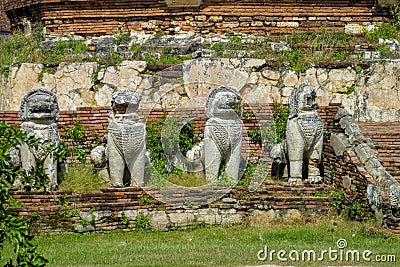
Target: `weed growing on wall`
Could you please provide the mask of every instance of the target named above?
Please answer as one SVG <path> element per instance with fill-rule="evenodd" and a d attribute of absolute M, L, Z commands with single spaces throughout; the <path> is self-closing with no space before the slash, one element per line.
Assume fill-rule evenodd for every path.
<path fill-rule="evenodd" d="M 178 153 L 178 149 L 184 156 L 189 149 L 190 149 L 200 141 L 197 139 L 193 121 L 184 120 L 184 124 L 181 129 L 179 126 L 180 122 L 176 116 L 169 116 L 167 121 L 166 113 L 162 118 L 148 122 L 146 126 L 146 146 L 150 153 L 150 159 L 153 166 L 158 173 L 163 177 L 169 180 L 167 174 L 182 175 L 182 170 L 179 169 L 171 165 L 168 161 L 167 157 L 164 152 L 164 150 Z M 177 135 L 179 137 L 179 141 L 175 143 Z"/>
<path fill-rule="evenodd" d="M 288 107 L 281 104 L 277 102 L 274 102 L 273 105 L 273 111 L 272 109 L 274 119 L 273 124 L 276 135 L 276 141 L 277 143 L 281 143 L 286 137 L 286 127 L 290 111 Z"/>
<path fill-rule="evenodd" d="M 364 32 L 366 40 L 372 42 L 372 41 L 376 41 L 381 38 L 382 39 L 397 39 L 398 37 L 398 31 L 395 25 L 391 23 L 384 23 L 376 25 L 371 31 L 365 30 Z"/>
<path fill-rule="evenodd" d="M 140 212 L 136 217 L 134 220 L 134 225 L 136 230 L 144 230 L 150 225 L 151 221 L 151 220 L 147 215 L 142 212 Z"/>
<path fill-rule="evenodd" d="M 368 205 L 363 206 L 363 205 L 359 203 L 357 199 L 351 198 L 346 197 L 345 192 L 334 183 L 334 189 L 330 195 L 331 199 L 330 204 L 334 211 L 339 215 L 341 215 L 346 219 L 354 221 L 362 221 L 374 217 L 370 213 L 366 208 Z"/>
<path fill-rule="evenodd" d="M 116 45 L 127 44 L 131 41 L 130 34 L 130 32 L 120 31 L 116 31 L 114 34 L 115 41 Z"/>
<path fill-rule="evenodd" d="M 303 72 L 309 68 L 310 67 L 304 64 L 305 60 L 303 52 L 303 50 L 299 49 L 294 49 L 296 50 L 292 50 L 282 51 L 280 54 L 280 58 L 283 62 L 287 62 L 288 64 L 287 68 L 296 72 L 299 73 Z"/>

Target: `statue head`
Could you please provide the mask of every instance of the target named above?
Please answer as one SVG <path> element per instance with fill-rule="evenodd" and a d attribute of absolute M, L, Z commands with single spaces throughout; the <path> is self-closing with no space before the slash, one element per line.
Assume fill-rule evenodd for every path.
<path fill-rule="evenodd" d="M 295 117 L 300 113 L 306 111 L 308 111 L 317 110 L 316 93 L 315 89 L 310 86 L 309 85 L 307 81 L 305 81 L 305 82 L 296 86 L 292 92 L 290 96 L 290 101 L 289 105 L 290 109 L 290 113 L 289 118 L 291 118 Z"/>
<path fill-rule="evenodd" d="M 39 120 L 51 120 L 55 121 L 59 118 L 60 112 L 57 100 L 56 95 L 52 92 L 43 88 L 33 89 L 26 94 L 23 98 L 21 104 L 18 116 L 24 121 Z"/>
<path fill-rule="evenodd" d="M 138 93 L 134 91 L 127 89 L 123 89 L 125 90 L 117 91 L 112 95 L 111 104 L 112 109 L 115 114 L 121 114 L 136 113 L 138 110 L 139 104 L 141 100 L 141 95 Z"/>
<path fill-rule="evenodd" d="M 223 86 L 219 86 L 211 91 L 208 96 L 206 101 L 205 110 L 207 118 L 213 117 L 218 113 L 230 113 L 235 112 L 239 116 L 241 116 L 242 110 L 241 97 L 238 92 L 234 89 L 230 87 Z"/>

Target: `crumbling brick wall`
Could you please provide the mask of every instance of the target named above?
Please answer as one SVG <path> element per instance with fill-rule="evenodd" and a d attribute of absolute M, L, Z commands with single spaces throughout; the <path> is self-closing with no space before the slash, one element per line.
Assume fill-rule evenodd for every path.
<path fill-rule="evenodd" d="M 0 35 L 8 34 L 10 31 L 10 22 L 4 10 L 3 4 L 4 0 L 0 0 Z"/>
<path fill-rule="evenodd" d="M 336 1 L 326 0 L 317 1 L 311 0 L 286 0 L 278 1 L 266 0 L 262 1 L 250 0 L 237 1 L 229 0 L 204 0 L 199 7 L 172 7 L 167 5 L 167 1 L 147 0 L 120 0 L 114 1 L 100 0 L 96 1 L 90 0 L 71 1 L 53 0 L 4 0 L 4 8 L 8 17 L 10 18 L 12 27 L 18 27 L 28 20 L 33 23 L 42 22 L 46 27 L 47 34 L 68 34 L 72 33 L 89 36 L 112 34 L 115 30 L 133 30 L 153 33 L 160 30 L 170 34 L 171 29 L 177 29 L 202 33 L 224 33 L 230 30 L 237 32 L 261 35 L 270 34 L 283 34 L 295 31 L 317 31 L 325 28 L 341 30 L 348 24 L 366 24 L 387 21 L 388 17 L 387 9 L 376 4 L 374 0 L 340 0 Z"/>

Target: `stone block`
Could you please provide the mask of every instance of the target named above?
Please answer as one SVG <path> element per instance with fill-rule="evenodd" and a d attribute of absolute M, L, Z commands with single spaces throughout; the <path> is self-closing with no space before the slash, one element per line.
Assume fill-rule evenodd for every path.
<path fill-rule="evenodd" d="M 268 69 L 262 71 L 262 76 L 267 79 L 271 80 L 278 81 L 280 77 L 280 73 L 277 71 L 272 70 Z"/>
<path fill-rule="evenodd" d="M 226 215 L 222 215 L 222 219 L 221 224 L 224 225 L 231 225 L 238 224 L 242 223 L 243 215 L 239 214 L 224 214 Z"/>
<path fill-rule="evenodd" d="M 151 229 L 161 231 L 167 231 L 169 227 L 170 223 L 169 219 L 165 211 L 155 211 L 150 214 L 150 225 Z"/>
<path fill-rule="evenodd" d="M 372 151 L 371 147 L 370 147 L 366 144 L 359 144 L 356 148 L 355 146 L 355 151 L 358 157 L 359 158 L 361 163 L 364 164 L 370 159 L 374 157 L 375 157 L 375 155 Z"/>
<path fill-rule="evenodd" d="M 195 218 L 194 214 L 190 213 L 170 213 L 169 216 L 171 225 L 174 226 L 178 227 L 185 226 L 193 225 L 194 221 L 195 223 Z"/>
<path fill-rule="evenodd" d="M 336 156 L 342 156 L 346 148 L 350 147 L 351 145 L 348 140 L 346 136 L 342 133 L 336 134 L 338 133 L 333 133 L 331 134 L 330 143 L 331 145 L 334 150 Z"/>
<path fill-rule="evenodd" d="M 352 181 L 353 179 L 348 176 L 343 176 L 342 179 L 343 183 L 343 187 L 346 189 L 349 189 L 350 190 L 352 185 Z"/>
<path fill-rule="evenodd" d="M 267 211 L 255 210 L 249 217 L 250 225 L 255 226 L 261 226 L 268 225 L 273 222 L 276 218 L 276 215 L 273 209 Z"/>

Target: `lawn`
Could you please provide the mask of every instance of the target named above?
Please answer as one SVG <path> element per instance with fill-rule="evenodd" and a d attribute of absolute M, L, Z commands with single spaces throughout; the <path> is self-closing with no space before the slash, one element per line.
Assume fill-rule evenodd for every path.
<path fill-rule="evenodd" d="M 110 233 L 38 235 L 35 239 L 38 245 L 38 249 L 49 261 L 48 266 L 238 266 L 272 264 L 299 266 L 342 266 L 346 265 L 359 266 L 399 266 L 400 256 L 400 238 L 383 230 L 374 222 L 359 223 L 345 221 L 339 218 L 332 218 L 317 221 L 299 222 L 293 224 L 280 222 L 260 227 L 250 226 L 210 227 L 168 232 L 114 232 Z M 367 262 L 362 259 L 362 254 L 365 250 L 369 250 L 373 253 L 367 256 L 373 261 L 376 255 L 396 255 L 397 263 L 389 263 Z M 360 257 L 360 261 L 355 260 L 345 261 L 345 255 L 348 250 L 358 250 Z M 324 260 L 320 262 L 321 250 L 337 250 L 337 260 L 330 260 L 328 253 L 324 254 Z M 316 261 L 308 260 L 308 251 L 304 255 L 305 261 L 300 261 L 305 250 L 316 250 Z M 347 240 L 347 247 L 341 250 L 337 246 L 337 242 L 340 238 Z M 281 256 L 289 260 L 285 262 L 278 260 L 277 254 L 278 250 L 285 250 L 286 254 Z M 268 258 L 264 261 L 258 260 L 257 253 L 262 258 L 266 255 L 261 251 L 268 246 Z M 299 254 L 299 261 L 291 260 L 296 258 L 296 254 L 291 250 L 297 250 Z M 272 250 L 276 251 L 273 255 L 273 260 L 268 259 Z M 342 250 L 342 262 L 339 258 Z M 335 259 L 335 254 L 331 254 L 331 258 Z M 6 248 L 5 254 L 10 253 Z"/>

